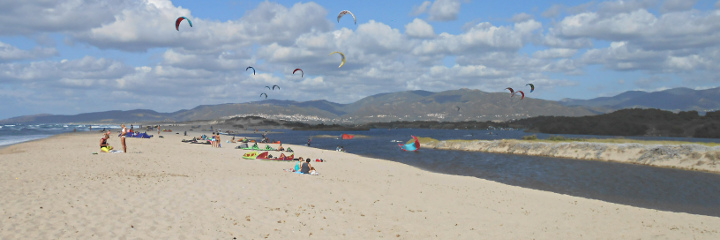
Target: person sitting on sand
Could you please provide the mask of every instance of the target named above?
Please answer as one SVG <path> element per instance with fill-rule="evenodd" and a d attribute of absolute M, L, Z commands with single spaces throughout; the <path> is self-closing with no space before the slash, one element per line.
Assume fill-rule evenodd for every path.
<path fill-rule="evenodd" d="M 103 138 L 101 138 L 100 144 L 100 148 L 102 152 L 106 152 L 106 153 L 113 149 L 113 147 L 108 144 L 107 141 L 109 138 L 110 137 L 109 132 L 104 134 Z"/>
<path fill-rule="evenodd" d="M 289 146 L 286 151 L 287 152 L 294 152 Z"/>
<path fill-rule="evenodd" d="M 315 168 L 311 166 L 310 162 L 310 158 L 308 158 L 304 161 L 306 162 L 302 164 L 300 172 L 303 174 L 316 174 Z"/>
<path fill-rule="evenodd" d="M 235 138 L 235 136 L 233 136 L 231 140 L 231 143 L 236 143 Z"/>
<path fill-rule="evenodd" d="M 299 157 L 294 168 L 294 171 L 292 172 L 300 172 L 301 164 L 303 164 L 304 160 L 302 157 Z"/>
<path fill-rule="evenodd" d="M 280 151 L 284 151 L 285 150 L 281 143 L 280 144 L 277 150 Z"/>

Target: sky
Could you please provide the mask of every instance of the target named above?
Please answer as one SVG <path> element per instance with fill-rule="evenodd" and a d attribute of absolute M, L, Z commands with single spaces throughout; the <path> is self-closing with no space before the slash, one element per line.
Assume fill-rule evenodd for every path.
<path fill-rule="evenodd" d="M 374 94 L 414 90 L 437 92 L 467 88 L 500 93 L 507 87 L 529 91 L 528 83 L 533 83 L 537 89 L 525 97 L 549 100 L 584 99 L 615 95 L 630 90 L 655 91 L 679 87 L 698 89 L 719 87 L 720 77 L 720 0 L 615 0 L 607 1 L 545 0 L 527 1 L 512 0 L 352 1 L 338 0 L 302 1 L 162 0 L 24 0 L 0 2 L 0 119 L 33 114 L 73 114 L 114 110 L 149 109 L 161 112 L 171 112 L 203 105 L 250 102 L 264 100 L 263 92 L 271 99 L 305 101 L 322 99 L 340 103 L 350 103 Z M 358 20 L 356 25 L 351 15 L 336 19 L 342 10 L 350 10 Z M 192 27 L 185 20 L 175 30 L 175 20 L 182 15 L 192 22 Z M 341 58 L 335 51 L 344 53 L 347 62 L 339 68 Z M 303 68 L 304 76 L 292 73 L 295 68 Z M 281 89 L 269 90 L 264 86 L 278 85 Z M 251 65 L 257 73 L 245 70 Z"/>

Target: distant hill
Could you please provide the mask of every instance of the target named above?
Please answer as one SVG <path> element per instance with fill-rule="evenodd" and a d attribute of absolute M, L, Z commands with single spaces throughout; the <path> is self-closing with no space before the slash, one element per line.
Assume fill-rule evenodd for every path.
<path fill-rule="evenodd" d="M 690 111 L 707 112 L 720 110 L 720 87 L 703 90 L 695 90 L 687 88 L 676 88 L 654 92 L 632 91 L 622 93 L 612 97 L 603 97 L 587 100 L 564 99 L 559 102 L 566 106 L 576 106 L 591 107 L 597 109 L 603 109 L 600 111 L 611 111 L 628 108 L 653 108 L 677 112 L 680 111 Z"/>
<path fill-rule="evenodd" d="M 25 116 L 2 120 L 0 123 L 67 123 L 92 122 L 103 123 L 181 122 L 220 119 L 248 116 L 258 116 L 269 119 L 311 123 L 344 124 L 358 124 L 372 122 L 411 121 L 503 121 L 538 116 L 581 116 L 598 114 L 603 112 L 590 110 L 586 107 L 569 107 L 554 101 L 535 99 L 529 94 L 523 101 L 517 96 L 512 98 L 506 93 L 490 93 L 477 90 L 460 89 L 441 92 L 417 91 L 409 91 L 379 94 L 367 97 L 350 104 L 342 104 L 321 100 L 301 102 L 282 100 L 268 100 L 244 103 L 232 103 L 213 105 L 203 105 L 193 108 L 170 113 L 160 113 L 150 110 L 111 111 L 73 115 L 45 115 Z"/>

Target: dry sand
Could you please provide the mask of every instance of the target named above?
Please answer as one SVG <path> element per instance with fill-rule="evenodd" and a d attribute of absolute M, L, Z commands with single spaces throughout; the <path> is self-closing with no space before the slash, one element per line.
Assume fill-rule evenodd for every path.
<path fill-rule="evenodd" d="M 319 176 L 301 175 L 282 171 L 295 163 L 240 159 L 244 150 L 234 149 L 234 144 L 223 143 L 223 148 L 181 143 L 181 135 L 162 133 L 165 138 L 127 139 L 129 154 L 98 153 L 99 133 L 71 133 L 0 149 L 0 239 L 317 239 L 675 239 L 720 239 L 720 218 L 682 213 L 658 211 L 506 185 L 477 178 L 432 173 L 399 163 L 349 154 L 291 145 L 297 156 L 326 159 L 321 163 L 312 163 L 321 172 Z M 113 136 L 109 143 L 120 149 L 119 139 Z"/>

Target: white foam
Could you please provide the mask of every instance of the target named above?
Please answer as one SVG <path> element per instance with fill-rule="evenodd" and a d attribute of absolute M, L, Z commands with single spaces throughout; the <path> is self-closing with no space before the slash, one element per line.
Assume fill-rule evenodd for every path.
<path fill-rule="evenodd" d="M 52 135 L 29 135 L 27 136 L 0 136 L 0 146 L 5 146 L 34 140 L 46 138 Z"/>

